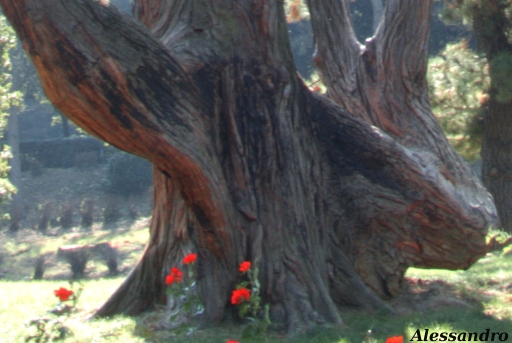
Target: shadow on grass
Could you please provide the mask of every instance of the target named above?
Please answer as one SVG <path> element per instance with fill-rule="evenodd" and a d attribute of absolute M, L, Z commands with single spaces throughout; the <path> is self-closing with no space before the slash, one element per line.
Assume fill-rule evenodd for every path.
<path fill-rule="evenodd" d="M 391 302 L 400 314 L 392 315 L 379 312 L 364 311 L 351 308 L 341 308 L 340 311 L 344 324 L 343 328 L 324 326 L 320 326 L 312 330 L 293 337 L 280 336 L 275 333 L 270 333 L 266 339 L 245 340 L 240 338 L 243 328 L 231 324 L 225 324 L 218 328 L 201 330 L 187 337 L 183 336 L 171 337 L 163 333 L 166 342 L 200 343 L 215 342 L 225 342 L 229 339 L 241 342 L 322 343 L 353 343 L 374 342 L 383 343 L 390 336 L 404 335 L 404 342 L 409 342 L 416 332 L 420 330 L 421 338 L 425 337 L 425 329 L 429 329 L 429 333 L 436 332 L 476 333 L 479 335 L 489 329 L 489 332 L 506 333 L 512 337 L 512 322 L 510 317 L 500 318 L 489 314 L 490 308 L 487 300 L 479 296 L 480 289 L 469 291 L 461 291 L 461 285 L 448 283 L 441 280 L 433 280 L 422 283 L 419 287 L 417 281 L 407 280 L 411 284 L 400 298 Z M 372 335 L 367 335 L 370 330 Z M 499 341 L 496 335 L 495 341 Z"/>

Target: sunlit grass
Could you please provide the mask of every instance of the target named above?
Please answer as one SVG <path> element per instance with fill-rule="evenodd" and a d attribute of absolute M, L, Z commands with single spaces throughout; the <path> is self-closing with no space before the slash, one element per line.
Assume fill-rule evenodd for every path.
<path fill-rule="evenodd" d="M 12 343 L 23 342 L 28 332 L 26 324 L 29 320 L 44 316 L 54 317 L 47 312 L 58 304 L 58 300 L 53 294 L 53 290 L 62 287 L 69 287 L 68 283 L 63 281 L 32 281 L 28 282 L 16 281 L 0 281 L 0 332 L 1 342 Z M 108 279 L 84 281 L 84 289 L 77 305 L 78 311 L 70 316 L 66 323 L 74 335 L 63 342 L 119 342 L 122 338 L 123 342 L 143 342 L 144 340 L 131 334 L 136 325 L 134 319 L 120 316 L 110 320 L 102 320 L 86 321 L 90 316 L 108 297 L 119 285 L 123 281 L 123 278 Z M 109 341 L 108 337 L 117 337 Z"/>
<path fill-rule="evenodd" d="M 434 308 L 428 311 L 412 311 L 395 315 L 377 312 L 343 308 L 340 312 L 344 323 L 344 327 L 322 326 L 294 337 L 288 337 L 275 332 L 269 333 L 266 339 L 242 339 L 243 325 L 227 320 L 216 327 L 202 328 L 188 336 L 176 336 L 172 331 L 154 330 L 152 326 L 162 318 L 162 310 L 142 314 L 136 317 L 116 316 L 110 319 L 88 319 L 114 291 L 125 278 L 87 279 L 83 281 L 84 290 L 77 305 L 78 311 L 72 314 L 65 322 L 73 333 L 62 343 L 109 343 L 113 342 L 132 343 L 152 342 L 181 343 L 225 343 L 228 339 L 241 342 L 298 343 L 358 343 L 368 342 L 383 343 L 389 336 L 404 335 L 407 342 L 418 329 L 442 332 L 483 332 L 487 329 L 496 332 L 512 333 L 512 255 L 504 252 L 497 251 L 486 255 L 467 271 L 453 271 L 410 268 L 406 276 L 417 280 L 430 281 L 440 280 L 451 285 L 454 293 L 474 300 L 477 305 L 473 308 L 451 307 Z M 59 302 L 53 295 L 53 289 L 69 286 L 66 281 L 0 281 L 0 343 L 22 343 L 28 332 L 25 323 L 39 316 L 52 316 L 47 312 Z M 96 242 L 109 241 L 116 245 L 144 245 L 148 235 L 147 228 L 139 228 L 132 230 L 119 230 L 115 231 L 99 230 L 88 235 L 71 232 L 62 237 L 50 237 L 40 245 L 49 251 L 56 250 L 60 244 L 92 244 Z M 3 244 L 3 251 L 20 256 L 27 255 L 32 248 L 27 242 L 12 239 Z"/>
<path fill-rule="evenodd" d="M 444 308 L 423 312 L 415 312 L 397 315 L 349 309 L 342 309 L 341 313 L 344 324 L 343 328 L 320 326 L 313 330 L 295 337 L 280 336 L 276 333 L 269 334 L 266 340 L 252 340 L 252 342 L 289 343 L 361 343 L 368 339 L 367 332 L 371 330 L 371 338 L 378 342 L 384 342 L 387 337 L 401 335 L 410 339 L 418 329 L 442 332 L 483 332 L 487 329 L 497 332 L 512 332 L 512 314 L 509 308 L 511 298 L 508 294 L 507 285 L 512 283 L 511 267 L 512 257 L 503 256 L 501 252 L 496 252 L 487 256 L 467 271 L 458 271 L 410 269 L 406 276 L 426 280 L 442 280 L 455 285 L 481 302 L 483 307 L 474 309 L 456 308 Z M 150 325 L 160 318 L 157 313 L 147 313 L 134 318 L 119 316 L 109 319 L 86 320 L 101 305 L 123 280 L 123 278 L 84 281 L 84 290 L 78 305 L 79 312 L 72 315 L 66 322 L 74 334 L 63 343 L 121 342 L 126 343 L 158 342 L 181 343 L 224 343 L 230 339 L 242 342 L 251 342 L 241 338 L 243 328 L 234 323 L 223 323 L 218 327 L 202 329 L 189 336 L 174 336 L 172 332 L 152 330 Z M 0 281 L 0 335 L 7 343 L 22 342 L 27 332 L 23 323 L 34 317 L 43 315 L 57 303 L 57 299 L 53 296 L 53 290 L 62 286 L 66 287 L 68 283 L 61 281 L 39 281 L 19 282 Z"/>
<path fill-rule="evenodd" d="M 119 269 L 130 269 L 139 258 L 149 238 L 148 221 L 146 217 L 140 221 L 116 228 L 105 230 L 100 228 L 90 231 L 77 229 L 54 236 L 40 234 L 31 230 L 25 230 L 16 237 L 3 233 L 1 237 L 0 254 L 2 269 L 7 279 L 14 280 L 30 279 L 33 275 L 35 259 L 42 254 L 53 259 L 47 265 L 45 276 L 54 276 L 59 273 L 65 275 L 69 268 L 67 264 L 62 261 L 54 261 L 59 247 L 66 245 L 79 245 L 96 244 L 102 242 L 108 242 L 117 248 L 121 258 Z M 88 271 L 107 272 L 107 267 L 93 259 L 88 264 Z"/>

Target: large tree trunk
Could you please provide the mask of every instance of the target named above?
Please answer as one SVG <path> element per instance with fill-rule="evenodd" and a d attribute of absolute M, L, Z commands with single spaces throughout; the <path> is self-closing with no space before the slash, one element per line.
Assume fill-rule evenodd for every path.
<path fill-rule="evenodd" d="M 342 1 L 330 3 L 330 7 L 322 6 L 321 2 L 311 1 L 310 6 L 315 37 L 328 37 L 317 42 L 315 62 L 320 69 L 330 97 L 350 112 L 382 130 L 403 147 L 420 163 L 424 180 L 413 190 L 404 171 L 398 171 L 401 175 L 401 186 L 393 185 L 384 190 L 365 180 L 354 179 L 358 182 L 344 182 L 341 194 L 347 197 L 345 208 L 352 223 L 345 231 L 352 237 L 351 254 L 357 272 L 380 296 L 393 296 L 398 294 L 404 270 L 410 265 L 429 267 L 457 268 L 479 255 L 477 227 L 494 222 L 495 209 L 488 194 L 470 172 L 469 167 L 451 147 L 430 110 L 425 76 L 428 58 L 429 19 L 432 6 L 432 1 L 409 2 L 395 0 L 386 2 L 383 21 L 374 37 L 361 46 L 357 41 L 350 25 L 348 4 Z M 456 237 L 473 237 L 475 246 L 462 255 L 453 254 L 461 246 Z M 335 30 L 329 24 L 335 18 L 344 18 Z M 474 198 L 480 205 L 473 207 Z M 330 44 L 336 40 L 340 45 Z"/>
<path fill-rule="evenodd" d="M 490 66 L 491 83 L 490 96 L 486 104 L 487 110 L 484 119 L 484 133 L 481 153 L 482 159 L 482 175 L 484 183 L 494 197 L 502 228 L 512 233 L 512 103 L 508 75 L 510 74 L 503 71 L 503 62 L 499 63 L 495 59 L 508 59 L 506 67 L 510 69 L 510 61 L 512 61 L 512 45 L 509 41 L 507 19 L 504 9 L 497 0 L 489 0 L 480 5 L 475 4 L 473 8 L 473 25 L 479 48 L 485 52 L 487 60 Z M 502 92 L 509 92 L 508 96 L 500 96 L 500 87 Z M 507 74 L 505 82 L 498 79 Z"/>
<path fill-rule="evenodd" d="M 64 113 L 89 132 L 125 150 L 150 160 L 155 166 L 155 196 L 150 241 L 144 255 L 120 289 L 107 302 L 97 314 L 137 313 L 165 301 L 164 276 L 188 252 L 197 251 L 199 292 L 206 309 L 206 320 L 219 321 L 228 307 L 229 295 L 238 279 L 237 265 L 244 260 L 258 261 L 264 302 L 270 303 L 272 321 L 286 323 L 292 333 L 325 321 L 341 323 L 336 304 L 347 304 L 375 308 L 389 308 L 381 299 L 397 295 L 408 266 L 467 268 L 490 249 L 485 243 L 486 227 L 497 219 L 491 198 L 447 142 L 429 110 L 425 84 L 426 46 L 431 1 L 387 0 L 384 24 L 365 49 L 354 40 L 346 2 L 313 1 L 309 4 L 318 48 L 317 62 L 321 67 L 333 101 L 310 92 L 295 72 L 288 40 L 282 3 L 259 0 L 238 2 L 203 0 L 136 0 L 133 13 L 146 27 L 106 6 L 83 0 L 0 0 L 2 8 L 17 30 L 39 73 L 48 98 Z"/>

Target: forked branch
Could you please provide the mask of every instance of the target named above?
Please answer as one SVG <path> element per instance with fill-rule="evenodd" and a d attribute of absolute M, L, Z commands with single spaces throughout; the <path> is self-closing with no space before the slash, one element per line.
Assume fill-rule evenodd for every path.
<path fill-rule="evenodd" d="M 206 225 L 218 228 L 223 227 L 224 220 L 219 205 L 223 192 L 221 174 L 207 131 L 210 110 L 193 83 L 178 63 L 160 42 L 153 38 L 146 28 L 128 16 L 122 15 L 116 10 L 92 1 L 60 0 L 1 0 L 0 5 L 20 37 L 39 74 L 45 93 L 55 106 L 88 132 L 119 148 L 150 160 L 155 166 L 177 182 L 187 202 Z"/>

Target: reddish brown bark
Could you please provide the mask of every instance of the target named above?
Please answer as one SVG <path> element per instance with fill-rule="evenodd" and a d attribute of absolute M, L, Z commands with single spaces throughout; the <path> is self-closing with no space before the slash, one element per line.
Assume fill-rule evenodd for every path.
<path fill-rule="evenodd" d="M 88 1 L 38 0 L 0 0 L 0 5 L 16 29 L 37 68 L 48 96 L 62 112 L 93 134 L 121 148 L 150 160 L 155 166 L 155 196 L 150 242 L 141 260 L 125 282 L 97 314 L 137 313 L 164 301 L 164 275 L 190 250 L 198 253 L 198 287 L 209 321 L 219 321 L 228 307 L 229 294 L 238 280 L 238 264 L 245 260 L 258 261 L 264 302 L 269 303 L 272 322 L 286 324 L 292 333 L 326 321 L 341 324 L 336 303 L 390 309 L 381 299 L 398 294 L 405 270 L 412 265 L 428 267 L 466 268 L 490 249 L 485 242 L 486 227 L 497 219 L 491 198 L 449 146 L 429 111 L 424 78 L 430 2 L 388 1 L 382 30 L 363 49 L 353 36 L 345 2 L 317 1 L 309 3 L 319 52 L 316 60 L 322 69 L 332 100 L 309 92 L 295 72 L 281 3 L 258 0 L 245 2 L 211 1 L 136 0 L 133 11 L 149 30 L 105 6 Z M 402 26 L 407 34 L 396 34 Z"/>

